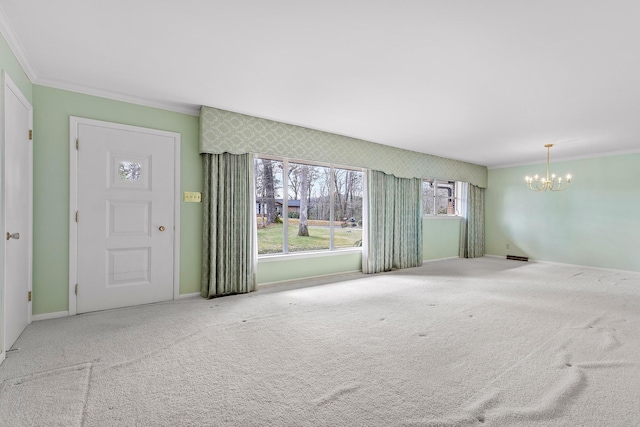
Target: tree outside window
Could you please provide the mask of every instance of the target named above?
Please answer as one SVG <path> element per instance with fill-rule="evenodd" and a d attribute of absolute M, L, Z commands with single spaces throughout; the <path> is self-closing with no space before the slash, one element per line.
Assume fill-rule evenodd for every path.
<path fill-rule="evenodd" d="M 324 250 L 360 246 L 362 238 L 363 171 L 306 163 L 305 162 L 256 158 L 255 164 L 256 172 L 256 206 L 258 230 L 258 254 Z M 286 248 L 284 238 L 285 226 L 282 222 L 286 222 Z M 282 189 L 286 185 L 287 191 L 284 199 Z"/>

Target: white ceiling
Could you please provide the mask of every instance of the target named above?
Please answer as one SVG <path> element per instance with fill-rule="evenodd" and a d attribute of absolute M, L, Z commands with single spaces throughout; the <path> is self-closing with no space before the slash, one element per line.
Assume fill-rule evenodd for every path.
<path fill-rule="evenodd" d="M 554 143 L 551 160 L 586 157 L 601 153 L 640 152 L 640 0 L 243 0 L 0 0 L 0 28 L 35 83 L 197 114 L 201 104 L 493 167 L 546 161 L 545 143 Z"/>

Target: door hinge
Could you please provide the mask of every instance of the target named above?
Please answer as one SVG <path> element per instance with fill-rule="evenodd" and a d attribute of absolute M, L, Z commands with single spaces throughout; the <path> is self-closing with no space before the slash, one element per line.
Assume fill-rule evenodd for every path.
<path fill-rule="evenodd" d="M 28 293 L 28 301 L 31 302 L 32 300 L 32 293 L 30 290 Z"/>
<path fill-rule="evenodd" d="M 76 211 L 75 216 L 75 222 L 78 223 L 79 215 L 78 211 Z"/>
<path fill-rule="evenodd" d="M 76 141 L 76 150 L 79 150 L 79 138 L 77 138 Z"/>
<path fill-rule="evenodd" d="M 29 130 L 29 140 L 32 140 L 33 138 L 33 131 L 31 130 Z"/>
<path fill-rule="evenodd" d="M 75 284 L 75 295 L 78 295 L 78 284 Z"/>

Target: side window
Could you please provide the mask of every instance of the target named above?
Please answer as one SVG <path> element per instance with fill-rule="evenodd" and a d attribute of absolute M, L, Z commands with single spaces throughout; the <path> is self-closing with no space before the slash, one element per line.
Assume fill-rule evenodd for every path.
<path fill-rule="evenodd" d="M 456 185 L 455 181 L 431 179 L 423 179 L 423 210 L 425 215 L 430 216 L 455 216 L 459 215 L 456 203 Z"/>
<path fill-rule="evenodd" d="M 437 211 L 437 215 L 456 215 L 455 204 L 455 181 L 437 181 L 436 203 Z"/>

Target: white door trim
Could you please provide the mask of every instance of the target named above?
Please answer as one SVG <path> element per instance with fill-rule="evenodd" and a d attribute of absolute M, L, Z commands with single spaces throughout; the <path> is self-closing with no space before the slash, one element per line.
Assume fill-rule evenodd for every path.
<path fill-rule="evenodd" d="M 179 297 L 180 269 L 180 180 L 180 153 L 181 137 L 180 133 L 159 130 L 96 120 L 70 116 L 70 188 L 69 247 L 69 315 L 77 315 L 77 303 L 75 288 L 77 282 L 78 262 L 77 221 L 75 217 L 78 205 L 78 152 L 76 148 L 79 125 L 83 124 L 104 127 L 119 130 L 130 131 L 168 137 L 174 140 L 174 166 L 175 170 L 174 187 L 174 209 L 175 227 L 173 257 L 174 262 L 173 293 L 174 300 Z"/>
<path fill-rule="evenodd" d="M 5 202 L 6 186 L 6 181 L 4 176 L 6 156 L 5 155 L 5 137 L 7 127 L 5 121 L 6 96 L 7 91 L 11 91 L 26 108 L 29 112 L 29 128 L 33 130 L 33 108 L 28 100 L 22 93 L 19 88 L 12 80 L 7 72 L 3 70 L 2 75 L 2 95 L 1 122 L 4 130 L 0 134 L 0 146 L 2 187 L 2 195 L 0 196 L 1 228 L 1 232 L 0 237 L 4 237 L 6 233 L 6 206 Z M 32 292 L 32 281 L 33 217 L 33 144 L 29 144 L 28 199 L 28 252 L 29 256 L 27 261 L 28 265 L 28 290 Z M 2 313 L 0 316 L 0 332 L 1 336 L 0 347 L 0 362 L 5 359 L 6 345 L 6 322 L 5 317 L 7 312 L 6 307 L 6 301 L 4 297 L 6 288 L 6 239 L 1 238 L 2 243 L 0 247 L 1 252 L 0 257 L 2 265 L 2 272 L 0 276 L 0 307 L 2 307 Z M 32 302 L 28 302 L 28 323 L 32 322 Z"/>

